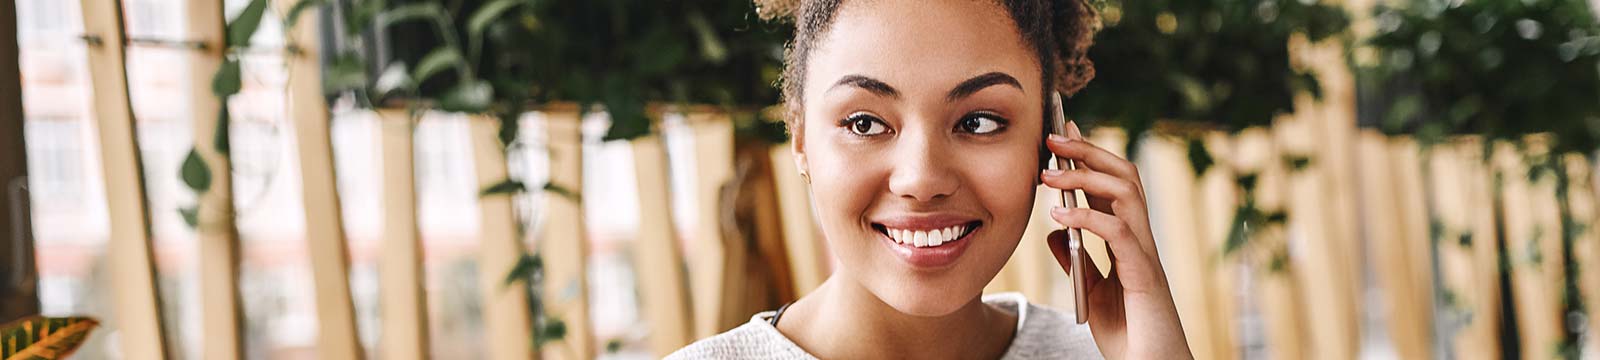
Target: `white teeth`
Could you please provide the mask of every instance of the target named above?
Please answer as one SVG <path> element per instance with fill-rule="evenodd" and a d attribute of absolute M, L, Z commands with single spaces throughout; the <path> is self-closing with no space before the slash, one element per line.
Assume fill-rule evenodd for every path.
<path fill-rule="evenodd" d="M 912 245 L 918 247 L 933 247 L 957 240 L 966 233 L 967 228 L 966 225 L 958 225 L 940 229 L 915 231 L 902 229 L 886 229 L 886 234 L 894 241 L 898 243 Z"/>

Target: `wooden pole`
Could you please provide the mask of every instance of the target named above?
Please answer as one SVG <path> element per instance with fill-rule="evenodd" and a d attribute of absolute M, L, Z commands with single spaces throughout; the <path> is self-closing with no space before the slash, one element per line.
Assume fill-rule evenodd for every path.
<path fill-rule="evenodd" d="M 379 308 L 383 326 L 379 342 L 379 356 L 387 360 L 421 359 L 429 357 L 428 320 L 422 247 L 418 231 L 414 163 L 415 121 L 405 109 L 382 109 L 377 111 L 382 169 L 383 213 L 383 241 L 379 263 Z"/>
<path fill-rule="evenodd" d="M 15 6 L 0 5 L 0 55 L 0 75 L 0 232 L 0 260 L 12 265 L 0 270 L 0 324 L 40 312 L 37 288 L 38 275 L 35 260 L 29 197 L 26 191 L 28 173 L 24 129 L 24 113 L 22 108 L 16 11 Z"/>
<path fill-rule="evenodd" d="M 1404 358 L 1432 358 L 1433 291 L 1428 209 L 1425 202 L 1427 188 L 1423 186 L 1421 149 L 1415 142 L 1402 138 L 1389 138 L 1372 131 L 1366 131 L 1361 136 L 1361 162 L 1368 171 L 1362 171 L 1366 220 L 1368 255 L 1374 267 L 1378 284 L 1383 290 L 1388 330 L 1399 355 Z"/>
<path fill-rule="evenodd" d="M 1551 358 L 1556 356 L 1555 350 L 1560 338 L 1562 320 L 1559 303 L 1561 260 L 1559 254 L 1559 221 L 1555 203 L 1553 182 L 1549 175 L 1534 182 L 1528 177 L 1530 166 L 1525 159 L 1525 155 L 1539 152 L 1537 144 L 1529 145 L 1527 152 L 1519 151 L 1514 144 L 1499 142 L 1494 145 L 1493 165 L 1503 182 L 1502 196 L 1507 257 L 1511 276 L 1511 286 L 1517 323 L 1506 325 L 1516 327 L 1520 336 L 1522 358 Z"/>
<path fill-rule="evenodd" d="M 113 300 L 116 319 L 113 326 L 118 330 L 122 355 L 129 358 L 158 359 L 167 357 L 160 301 L 157 289 L 151 241 L 150 218 L 143 181 L 144 177 L 127 83 L 121 2 L 116 0 L 82 0 L 82 16 L 85 35 L 94 40 L 86 49 L 94 112 L 98 124 L 102 167 L 110 229 L 108 255 L 116 296 Z"/>
<path fill-rule="evenodd" d="M 691 333 L 687 287 L 684 281 L 683 263 L 672 221 L 670 179 L 665 146 L 659 134 L 631 140 L 639 198 L 640 223 L 633 256 L 639 277 L 638 286 L 644 315 L 651 328 L 648 341 L 655 356 L 663 357 L 690 343 L 693 339 Z"/>
<path fill-rule="evenodd" d="M 221 2 L 216 1 L 186 1 L 187 17 L 186 38 L 204 43 L 206 47 L 188 52 L 189 66 L 190 115 L 193 122 L 194 149 L 210 172 L 212 181 L 209 188 L 197 195 L 197 231 L 202 331 L 202 356 L 208 359 L 242 359 L 242 309 L 238 289 L 240 253 L 233 198 L 231 162 L 226 150 L 215 147 L 219 140 L 226 142 L 228 134 L 219 130 L 224 104 L 210 90 L 213 76 L 222 67 L 224 59 L 224 16 Z"/>
<path fill-rule="evenodd" d="M 1429 181 L 1432 193 L 1429 199 L 1441 229 L 1439 241 L 1435 245 L 1439 261 L 1441 292 L 1447 294 L 1441 313 L 1446 315 L 1441 322 L 1451 318 L 1450 313 L 1464 318 L 1465 323 L 1454 333 L 1445 332 L 1438 334 L 1445 347 L 1438 347 L 1444 357 L 1485 357 L 1500 353 L 1498 334 L 1500 303 L 1498 264 L 1494 248 L 1496 225 L 1492 209 L 1493 201 L 1489 183 L 1492 179 L 1482 156 L 1482 139 L 1462 137 L 1434 146 L 1430 152 Z"/>
<path fill-rule="evenodd" d="M 289 44 L 296 44 L 301 51 L 286 58 L 288 78 L 287 90 L 288 106 L 287 112 L 294 128 L 300 171 L 306 230 L 305 236 L 313 274 L 318 322 L 319 357 L 325 359 L 363 359 L 363 350 L 358 340 L 348 275 L 349 260 L 337 189 L 330 131 L 329 107 L 323 94 L 318 40 L 320 35 L 319 7 L 305 10 L 294 29 L 285 29 Z M 299 0 L 273 0 L 279 14 L 285 13 Z"/>
<path fill-rule="evenodd" d="M 741 248 L 730 249 L 723 232 L 724 217 L 721 189 L 733 175 L 733 124 L 724 116 L 691 112 L 687 122 L 692 129 L 695 154 L 697 213 L 694 237 L 691 241 L 688 254 L 694 312 L 696 319 L 696 338 L 709 337 L 738 325 L 741 321 L 735 312 L 740 311 L 736 306 L 729 306 L 729 296 L 741 293 L 739 289 L 730 288 L 730 269 L 742 269 L 745 254 Z"/>
<path fill-rule="evenodd" d="M 1213 169 L 1198 179 L 1188 162 L 1184 144 L 1178 139 L 1152 136 L 1141 146 L 1141 174 L 1151 181 L 1145 183 L 1147 196 L 1151 204 L 1152 230 L 1161 243 L 1162 262 L 1165 268 L 1189 346 L 1198 359 L 1230 359 L 1238 357 L 1235 348 L 1236 335 L 1232 325 L 1234 312 L 1229 302 L 1233 297 L 1232 267 L 1222 265 L 1216 257 L 1227 234 L 1227 221 L 1237 201 L 1230 173 L 1225 170 Z"/>
<path fill-rule="evenodd" d="M 521 285 L 506 285 L 507 275 L 526 251 L 518 235 L 518 223 L 513 207 L 513 195 L 497 195 L 481 196 L 477 199 L 480 213 L 479 254 L 479 285 L 487 349 L 484 353 L 488 359 L 528 359 L 534 356 L 531 345 L 532 333 L 527 293 Z M 478 189 L 486 189 L 508 178 L 508 172 L 505 148 L 498 139 L 498 123 L 493 119 L 478 117 L 469 119 L 472 149 Z"/>
<path fill-rule="evenodd" d="M 818 287 L 828 276 L 828 256 L 824 240 L 819 236 L 810 201 L 809 186 L 800 175 L 794 161 L 791 145 L 787 143 L 770 148 L 770 153 L 778 195 L 778 201 L 783 220 L 784 240 L 794 280 L 794 293 L 798 296 L 803 296 Z"/>
<path fill-rule="evenodd" d="M 589 323 L 587 273 L 588 242 L 583 232 L 584 224 L 580 200 L 546 192 L 542 235 L 537 245 L 542 252 L 545 264 L 544 283 L 541 291 L 543 303 L 548 314 L 566 323 L 566 333 L 563 339 L 546 345 L 542 352 L 544 357 L 550 359 L 588 359 L 593 357 L 592 331 Z M 547 143 L 550 148 L 550 182 L 575 194 L 582 194 L 582 147 L 581 122 L 577 112 L 552 112 L 546 114 Z"/>

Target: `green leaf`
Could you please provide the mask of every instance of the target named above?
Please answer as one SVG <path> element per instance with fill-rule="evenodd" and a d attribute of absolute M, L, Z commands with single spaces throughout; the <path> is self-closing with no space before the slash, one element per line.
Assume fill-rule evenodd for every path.
<path fill-rule="evenodd" d="M 568 331 L 565 322 L 557 318 L 550 318 L 539 330 L 536 334 L 536 346 L 553 341 L 557 341 L 563 339 Z"/>
<path fill-rule="evenodd" d="M 616 353 L 620 351 L 624 345 L 625 345 L 621 339 L 611 339 L 606 342 L 605 349 L 606 353 Z"/>
<path fill-rule="evenodd" d="M 302 14 L 305 11 L 313 7 L 319 7 L 326 4 L 328 0 L 300 0 L 294 4 L 286 14 L 284 21 L 284 28 L 291 28 L 296 24 L 298 19 Z"/>
<path fill-rule="evenodd" d="M 411 75 L 411 84 L 415 85 L 419 85 L 446 68 L 459 68 L 465 65 L 465 60 L 459 50 L 455 48 L 447 46 L 443 46 L 435 49 L 426 54 L 418 63 Z"/>
<path fill-rule="evenodd" d="M 452 112 L 479 113 L 487 111 L 493 99 L 493 88 L 488 82 L 468 80 L 457 85 L 446 92 L 440 102 L 440 110 Z"/>
<path fill-rule="evenodd" d="M 467 32 L 469 37 L 477 38 L 481 38 L 483 32 L 492 21 L 516 6 L 522 4 L 522 0 L 495 0 L 482 6 L 470 16 L 467 25 Z"/>
<path fill-rule="evenodd" d="M 373 90 L 376 95 L 382 97 L 396 90 L 413 86 L 413 80 L 408 73 L 406 66 L 404 62 L 396 61 L 387 66 L 375 82 L 373 86 Z"/>
<path fill-rule="evenodd" d="M 211 86 L 212 94 L 219 98 L 224 98 L 238 93 L 241 88 L 241 65 L 238 59 L 234 58 L 228 58 L 222 65 L 213 77 Z"/>
<path fill-rule="evenodd" d="M 383 29 L 398 23 L 415 20 L 429 20 L 437 22 L 450 15 L 440 4 L 431 2 L 424 2 L 422 3 L 415 3 L 398 6 L 389 10 L 380 12 L 379 16 L 380 18 L 378 28 Z"/>
<path fill-rule="evenodd" d="M 531 284 L 535 275 L 542 273 L 543 267 L 542 259 L 538 255 L 528 254 L 523 254 L 507 275 L 504 282 L 505 286 L 510 286 L 526 280 Z"/>
<path fill-rule="evenodd" d="M 508 114 L 504 114 L 500 117 L 499 128 L 497 134 L 498 139 L 503 146 L 509 146 L 516 141 L 520 127 L 519 118 L 517 112 Z"/>
<path fill-rule="evenodd" d="M 346 90 L 359 89 L 365 87 L 368 80 L 364 62 L 360 57 L 352 53 L 338 55 L 324 71 L 324 90 L 326 94 L 333 95 Z"/>
<path fill-rule="evenodd" d="M 723 63 L 727 58 L 728 52 L 721 40 L 717 35 L 714 28 L 706 18 L 704 14 L 698 11 L 692 11 L 686 19 L 688 23 L 695 33 L 699 42 L 701 50 L 701 54 L 703 58 L 715 64 Z"/>
<path fill-rule="evenodd" d="M 1303 170 L 1310 164 L 1311 160 L 1309 157 L 1302 155 L 1287 155 L 1283 157 L 1285 162 L 1285 163 L 1291 171 L 1298 171 Z"/>
<path fill-rule="evenodd" d="M 193 206 L 184 206 L 177 209 L 184 222 L 192 229 L 197 228 L 198 226 L 198 205 Z"/>
<path fill-rule="evenodd" d="M 213 145 L 216 152 L 226 155 L 230 153 L 231 149 L 231 141 L 230 136 L 231 120 L 229 112 L 229 107 L 226 100 L 224 99 L 218 112 L 217 118 L 217 122 L 213 136 Z"/>
<path fill-rule="evenodd" d="M 547 181 L 542 187 L 543 190 L 565 197 L 574 202 L 580 202 L 582 196 L 569 189 Z"/>
<path fill-rule="evenodd" d="M 1233 216 L 1232 223 L 1221 252 L 1223 257 L 1227 257 L 1243 247 L 1246 244 L 1248 235 L 1247 219 L 1250 213 L 1250 208 L 1243 206 L 1237 208 Z"/>
<path fill-rule="evenodd" d="M 185 159 L 180 168 L 180 174 L 183 181 L 188 187 L 198 193 L 203 193 L 209 188 L 212 178 L 211 172 L 207 165 L 200 156 L 197 150 L 192 148 Z"/>
<path fill-rule="evenodd" d="M 1189 162 L 1196 178 L 1201 177 L 1208 169 L 1214 165 L 1214 159 L 1206 148 L 1203 142 L 1200 138 L 1189 138 L 1188 143 L 1187 150 Z"/>
<path fill-rule="evenodd" d="M 86 317 L 48 317 L 33 315 L 0 325 L 0 359 L 64 359 L 71 358 L 72 353 L 87 340 L 90 334 L 99 324 L 95 319 Z"/>
<path fill-rule="evenodd" d="M 522 182 L 510 179 L 507 179 L 487 187 L 480 192 L 480 196 L 487 196 L 501 194 L 514 194 L 514 193 L 526 191 L 526 187 Z"/>
<path fill-rule="evenodd" d="M 267 0 L 252 0 L 241 13 L 226 25 L 226 44 L 230 47 L 243 47 L 247 46 L 250 39 L 255 33 L 259 27 L 262 18 L 265 12 L 267 4 Z"/>

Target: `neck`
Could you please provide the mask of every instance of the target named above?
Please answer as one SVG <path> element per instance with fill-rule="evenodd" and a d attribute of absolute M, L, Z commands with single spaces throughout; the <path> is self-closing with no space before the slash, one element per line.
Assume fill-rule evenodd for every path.
<path fill-rule="evenodd" d="M 789 307 L 778 324 L 779 331 L 809 353 L 820 358 L 1000 358 L 1015 335 L 1016 316 L 987 306 L 976 296 L 954 312 L 939 316 L 921 316 L 904 314 L 885 303 L 859 284 L 835 274 L 818 288 Z"/>

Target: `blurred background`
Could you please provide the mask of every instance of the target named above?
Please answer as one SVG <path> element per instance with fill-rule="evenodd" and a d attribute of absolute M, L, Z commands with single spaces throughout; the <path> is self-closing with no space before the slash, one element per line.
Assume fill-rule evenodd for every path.
<path fill-rule="evenodd" d="M 775 84 L 792 27 L 745 0 L 659 1 L 585 0 L 10 0 L 0 7 L 0 164 L 0 323 L 32 315 L 93 318 L 100 324 L 74 356 L 82 358 L 184 359 L 655 358 L 801 296 L 827 277 L 831 264 L 789 154 Z M 1095 0 L 1103 26 L 1091 51 L 1099 75 L 1066 106 L 1098 145 L 1116 150 L 1141 166 L 1156 237 L 1191 348 L 1199 359 L 1331 358 L 1600 358 L 1600 315 L 1600 205 L 1595 170 L 1600 141 L 1600 31 L 1595 0 Z M 986 292 L 1020 291 L 1033 301 L 1067 311 L 1073 305 L 1068 280 L 1043 245 L 1025 241 Z M 1044 188 L 1025 240 L 1043 238 L 1054 226 L 1044 214 L 1055 194 Z M 1105 252 L 1091 239 L 1092 256 L 1105 268 Z"/>

